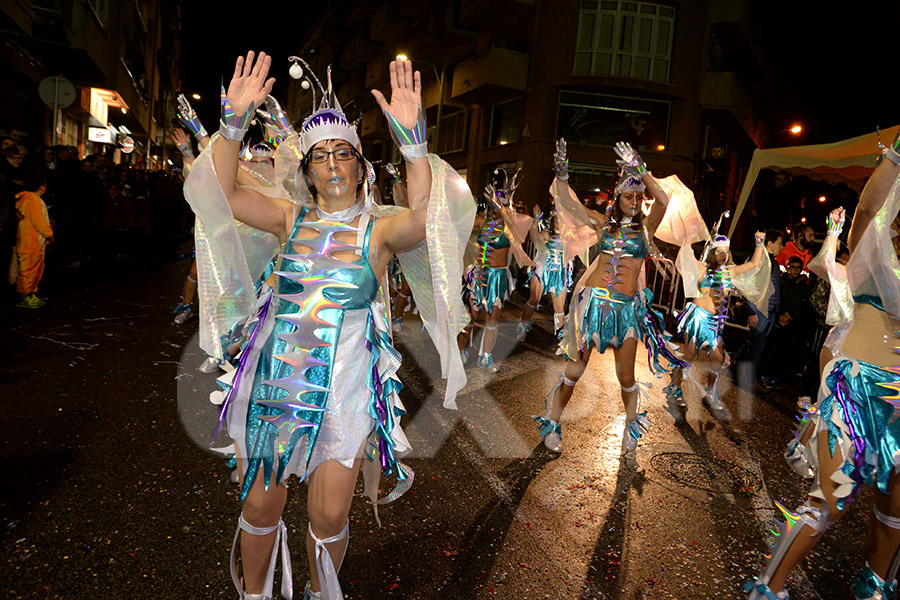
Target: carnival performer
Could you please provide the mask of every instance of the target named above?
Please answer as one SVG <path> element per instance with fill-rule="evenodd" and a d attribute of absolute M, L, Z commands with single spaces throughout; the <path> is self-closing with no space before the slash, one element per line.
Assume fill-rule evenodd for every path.
<path fill-rule="evenodd" d="M 192 318 L 195 313 L 193 305 L 196 297 L 198 276 L 196 259 L 194 259 L 184 282 L 181 303 L 171 312 L 174 314 L 173 323 L 177 325 L 182 325 Z M 180 123 L 193 134 L 201 151 L 209 144 L 209 136 L 187 98 L 182 94 L 177 94 L 176 99 L 176 115 Z M 190 169 L 195 157 L 190 140 L 185 131 L 179 128 L 174 128 L 171 135 L 172 140 L 181 153 L 185 180 L 190 176 Z M 205 372 L 213 372 L 209 370 Z"/>
<path fill-rule="evenodd" d="M 516 212 L 511 209 L 519 172 L 509 179 L 504 169 L 496 169 L 493 174 L 495 180 L 487 186 L 484 193 L 485 205 L 484 215 L 476 220 L 475 226 L 478 232 L 475 244 L 474 260 L 467 267 L 464 277 L 464 297 L 472 319 L 458 338 L 463 364 L 468 360 L 467 348 L 471 341 L 473 329 L 481 311 L 485 311 L 484 330 L 481 339 L 478 356 L 478 365 L 493 372 L 498 370 L 493 357 L 503 305 L 509 298 L 515 288 L 514 280 L 509 265 L 514 257 L 521 268 L 535 265 L 522 248 L 533 218 Z"/>
<path fill-rule="evenodd" d="M 534 416 L 546 447 L 555 452 L 562 452 L 560 418 L 588 364 L 593 348 L 603 353 L 609 347 L 613 348 L 617 375 L 626 412 L 623 448 L 632 452 L 650 424 L 645 412 L 640 412 L 639 384 L 635 378 L 634 368 L 638 341 L 642 341 L 649 350 L 651 371 L 665 370 L 658 360 L 663 357 L 669 365 L 687 365 L 676 357 L 664 331 L 662 315 L 650 309 L 652 294 L 649 289 L 640 290 L 639 282 L 645 259 L 650 255 L 650 236 L 663 218 L 669 199 L 642 159 L 627 142 L 618 142 L 614 148 L 623 173 L 614 191 L 614 201 L 605 214 L 583 208 L 568 188 L 568 164 L 565 141 L 561 139 L 557 144 L 554 163 L 556 173 L 555 188 L 557 210 L 563 211 L 572 225 L 566 225 L 566 230 L 589 223 L 595 228 L 595 240 L 599 240 L 601 251 L 582 276 L 574 290 L 558 353 L 565 354 L 568 360 L 564 371 L 546 399 L 544 416 Z M 646 188 L 655 200 L 645 221 L 642 211 L 643 193 Z M 564 232 L 563 238 L 570 236 L 573 241 L 571 252 L 580 250 L 574 240 L 583 237 Z"/>
<path fill-rule="evenodd" d="M 883 157 L 863 190 L 849 231 L 850 260 L 846 268 L 854 304 L 851 324 L 837 356 L 825 367 L 818 408 L 806 449 L 816 477 L 806 502 L 793 512 L 778 504 L 786 520 L 763 572 L 745 587 L 751 600 L 788 598 L 784 585 L 791 569 L 811 551 L 828 527 L 840 518 L 865 484 L 875 486 L 875 501 L 867 563 L 851 585 L 855 599 L 883 599 L 896 597 L 896 577 L 900 559 L 900 499 L 897 470 L 900 453 L 900 370 L 897 350 L 900 321 L 900 265 L 892 238 L 896 234 L 900 195 L 900 135 L 883 152 Z"/>
<path fill-rule="evenodd" d="M 561 334 L 565 315 L 564 308 L 567 293 L 572 284 L 572 263 L 566 260 L 558 225 L 555 203 L 551 198 L 551 205 L 537 216 L 529 232 L 535 251 L 535 266 L 532 270 L 529 284 L 530 296 L 523 310 L 522 315 L 517 325 L 516 338 L 520 342 L 525 340 L 533 325 L 532 318 L 545 293 L 549 293 L 554 312 L 553 317 L 554 338 L 558 340 Z"/>
<path fill-rule="evenodd" d="M 840 207 L 833 210 L 826 218 L 827 235 L 818 255 L 808 262 L 808 269 L 829 284 L 829 297 L 825 320 L 831 327 L 825 339 L 819 354 L 819 370 L 824 373 L 827 365 L 834 359 L 841 356 L 841 346 L 851 325 L 853 306 L 853 300 L 847 279 L 846 267 L 837 260 L 841 234 L 845 220 L 845 209 Z M 814 475 L 806 449 L 810 437 L 813 433 L 814 416 L 819 407 L 817 402 L 811 405 L 802 403 L 797 434 L 788 442 L 785 454 L 785 459 L 794 471 L 806 479 L 812 479 Z"/>
<path fill-rule="evenodd" d="M 389 276 L 391 283 L 391 287 L 396 293 L 392 313 L 392 329 L 394 333 L 400 333 L 405 313 L 413 308 L 411 288 L 403 273 L 399 259 L 395 254 L 389 267 Z M 403 183 L 402 177 L 397 167 L 388 162 L 385 166 L 387 173 L 392 176 L 392 196 L 395 206 L 408 207 L 407 191 Z"/>
<path fill-rule="evenodd" d="M 681 247 L 675 264 L 682 276 L 685 298 L 690 300 L 677 319 L 677 330 L 684 338 L 683 359 L 692 364 L 700 354 L 704 354 L 710 365 L 702 401 L 718 420 L 728 420 L 728 412 L 718 393 L 720 373 L 730 365 L 730 358 L 724 347 L 723 331 L 727 317 L 729 298 L 735 289 L 755 305 L 764 307 L 768 305 L 767 298 L 772 292 L 770 288 L 770 261 L 765 260 L 765 234 L 759 231 L 755 235 L 756 248 L 750 262 L 735 266 L 730 250 L 730 241 L 725 235 L 715 235 L 704 251 L 705 263 L 695 259 L 689 243 Z M 687 409 L 681 385 L 685 370 L 677 366 L 673 371 L 671 383 L 664 388 L 668 402 L 680 409 Z M 723 219 L 730 215 L 727 211 L 720 216 L 715 229 L 716 234 Z M 689 369 L 688 376 L 694 381 Z"/>
<path fill-rule="evenodd" d="M 272 598 L 277 554 L 282 553 L 281 596 L 292 597 L 292 573 L 282 513 L 287 495 L 287 478 L 294 474 L 307 481 L 309 580 L 303 598 L 343 599 L 337 575 L 348 545 L 348 516 L 358 471 L 364 468 L 367 494 L 376 506 L 397 498 L 411 485 L 413 474 L 399 459 L 410 446 L 398 423 L 404 411 L 398 395 L 401 385 L 395 376 L 401 359 L 391 342 L 382 280 L 393 252 L 401 253 L 420 311 L 441 356 L 442 374 L 448 378 L 445 406 L 452 407 L 465 378 L 453 341 L 467 319 L 459 294 L 463 250 L 474 215 L 474 203 L 463 181 L 448 165 L 427 152 L 419 73 L 399 58 L 390 64 L 391 100 L 373 90 L 407 166 L 410 209 L 375 206 L 373 198 L 374 169 L 362 156 L 359 136 L 341 111 L 328 76 L 327 89 L 310 71 L 304 88 L 318 87 L 323 101 L 298 131 L 280 142 L 275 158 L 275 186 L 270 189 L 237 185 L 238 156 L 255 108 L 265 102 L 274 81 L 267 78 L 271 57 L 251 52 L 238 59 L 228 90 L 223 90 L 221 129 L 194 164 L 185 192 L 198 217 L 196 230 L 201 304 L 201 347 L 221 358 L 221 336 L 251 314 L 254 322 L 223 402 L 217 433 L 225 428 L 236 445 L 243 507 L 232 551 L 232 578 L 243 599 Z M 379 472 L 398 477 L 398 486 L 386 498 L 376 499 Z M 240 537 L 243 578 L 238 578 L 234 553 Z M 255 295 L 254 280 L 268 272 L 267 288 Z M 296 61 L 290 72 L 297 79 L 304 75 Z"/>

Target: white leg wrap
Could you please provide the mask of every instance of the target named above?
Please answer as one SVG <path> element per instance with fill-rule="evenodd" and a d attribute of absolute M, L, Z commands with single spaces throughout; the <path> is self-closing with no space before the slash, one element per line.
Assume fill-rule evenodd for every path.
<path fill-rule="evenodd" d="M 315 561 L 320 587 L 320 595 L 323 600 L 343 600 L 343 596 L 338 579 L 338 574 L 349 544 L 345 545 L 343 554 L 336 569 L 332 558 L 325 545 L 341 541 L 349 535 L 349 519 L 340 533 L 330 538 L 320 539 L 314 534 L 310 523 L 308 530 L 311 537 L 315 543 Z"/>
<path fill-rule="evenodd" d="M 193 282 L 193 283 L 197 283 L 197 279 L 192 278 L 189 274 L 186 278 L 187 280 Z"/>
<path fill-rule="evenodd" d="M 876 507 L 878 506 L 873 506 L 873 511 L 876 517 L 880 522 L 889 527 L 893 529 L 900 529 L 900 518 L 890 516 L 883 513 Z"/>
<path fill-rule="evenodd" d="M 538 308 L 538 306 L 534 304 L 532 304 L 529 300 L 527 303 L 526 301 L 527 306 L 531 307 L 532 309 L 537 310 Z"/>
<path fill-rule="evenodd" d="M 230 569 L 233 582 L 241 598 L 252 598 L 256 595 L 245 595 L 236 568 L 236 551 L 241 530 L 253 535 L 262 536 L 276 532 L 276 537 L 271 555 L 270 562 L 263 591 L 259 598 L 273 598 L 274 575 L 279 549 L 282 555 L 281 594 L 284 598 L 291 598 L 293 590 L 292 585 L 292 569 L 287 538 L 287 528 L 282 519 L 273 527 L 256 527 L 246 522 L 241 514 L 235 534 L 230 557 Z"/>
<path fill-rule="evenodd" d="M 563 327 L 564 321 L 565 313 L 554 313 L 553 317 L 554 321 L 554 331 L 561 329 Z"/>
<path fill-rule="evenodd" d="M 890 528 L 900 530 L 900 518 L 890 516 L 883 513 L 875 506 L 872 507 L 876 518 L 883 524 Z M 900 569 L 900 550 L 898 550 L 892 562 L 886 577 L 886 581 L 891 582 L 895 580 Z"/>

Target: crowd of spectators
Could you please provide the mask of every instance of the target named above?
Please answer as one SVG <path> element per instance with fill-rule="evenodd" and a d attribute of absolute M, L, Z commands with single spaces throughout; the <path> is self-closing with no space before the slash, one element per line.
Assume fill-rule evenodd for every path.
<path fill-rule="evenodd" d="M 0 153 L 0 264 L 5 269 L 15 257 L 17 221 L 22 216 L 15 210 L 16 194 L 21 192 L 30 173 L 40 173 L 46 181 L 46 191 L 41 197 L 46 204 L 54 233 L 52 244 L 47 247 L 47 278 L 60 270 L 91 267 L 104 268 L 119 261 L 156 255 L 170 255 L 191 230 L 193 219 L 182 193 L 183 180 L 179 174 L 139 169 L 129 164 L 115 164 L 107 154 L 94 154 L 79 159 L 77 148 L 66 146 L 45 147 L 33 152 L 21 139 L 3 135 Z"/>

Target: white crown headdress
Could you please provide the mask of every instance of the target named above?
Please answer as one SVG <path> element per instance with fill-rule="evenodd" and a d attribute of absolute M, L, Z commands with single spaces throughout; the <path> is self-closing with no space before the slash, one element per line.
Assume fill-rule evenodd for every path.
<path fill-rule="evenodd" d="M 620 179 L 615 188 L 614 192 L 614 196 L 617 196 L 623 193 L 631 191 L 644 193 L 646 186 L 641 179 L 635 176 L 625 173 Z"/>
<path fill-rule="evenodd" d="M 730 242 L 729 238 L 723 235 L 717 235 L 711 243 L 711 249 L 722 248 L 730 248 Z"/>
<path fill-rule="evenodd" d="M 360 145 L 360 139 L 354 126 L 350 124 L 340 105 L 334 92 L 331 77 L 331 66 L 327 66 L 327 89 L 323 86 L 308 64 L 300 57 L 292 56 L 288 59 L 295 62 L 290 71 L 291 76 L 297 79 L 303 78 L 303 87 L 312 91 L 314 112 L 304 120 L 299 132 L 301 151 L 305 156 L 318 143 L 325 140 L 336 139 L 347 141 L 355 148 Z M 322 97 L 317 109 L 315 90 L 316 86 L 320 90 Z M 298 61 L 306 67 L 308 75 L 304 77 L 303 69 L 296 62 Z"/>

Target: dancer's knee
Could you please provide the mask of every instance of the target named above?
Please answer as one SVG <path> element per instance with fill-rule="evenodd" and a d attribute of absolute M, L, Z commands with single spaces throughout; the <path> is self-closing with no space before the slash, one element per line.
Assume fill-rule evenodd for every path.
<path fill-rule="evenodd" d="M 562 382 L 566 385 L 573 387 L 582 376 L 584 373 L 587 365 L 578 361 L 568 361 L 566 367 L 564 374 L 565 380 Z"/>
<path fill-rule="evenodd" d="M 317 537 L 330 537 L 339 534 L 343 529 L 347 522 L 349 514 L 349 509 L 344 506 L 342 502 L 322 502 L 324 503 L 309 504 L 308 511 L 311 526 Z"/>
<path fill-rule="evenodd" d="M 286 494 L 282 492 L 281 486 L 271 486 L 269 492 L 253 493 L 252 489 L 243 504 L 242 511 L 245 521 L 256 527 L 270 527 L 277 524 L 284 509 Z"/>
<path fill-rule="evenodd" d="M 633 388 L 636 382 L 636 380 L 633 369 L 631 370 L 627 370 L 623 369 L 621 371 L 617 369 L 617 377 L 621 387 L 624 388 Z"/>

